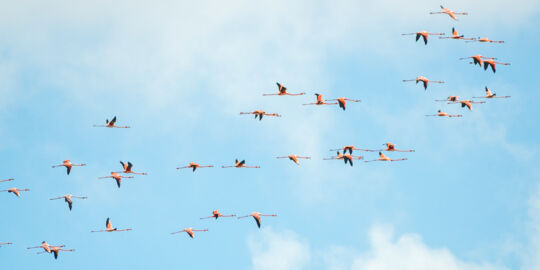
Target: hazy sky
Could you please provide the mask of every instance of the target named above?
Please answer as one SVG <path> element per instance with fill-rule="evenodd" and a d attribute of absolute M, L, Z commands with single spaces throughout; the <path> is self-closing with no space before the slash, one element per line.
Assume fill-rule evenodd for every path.
<path fill-rule="evenodd" d="M 197 1 L 97 1 L 4 1 L 0 14 L 0 122 L 1 178 L 16 178 L 14 182 L 0 183 L 0 188 L 30 188 L 19 197 L 0 192 L 3 218 L 0 224 L 0 242 L 14 242 L 13 246 L 0 246 L 0 258 L 5 269 L 150 269 L 222 269 L 443 270 L 540 269 L 540 190 L 538 105 L 540 81 L 537 70 L 540 20 L 540 2 L 535 0 L 453 1 L 442 4 L 454 10 L 470 12 L 455 22 L 445 15 L 428 15 L 439 10 L 440 1 Z M 321 160 L 334 154 L 327 150 L 351 144 L 361 148 L 381 148 L 384 142 L 394 142 L 398 149 L 416 149 L 415 153 L 388 153 L 391 158 L 408 157 L 407 161 L 392 163 L 355 163 L 354 168 L 337 161 Z M 467 37 L 487 37 L 505 44 L 468 43 L 431 37 L 427 46 L 403 34 L 422 30 L 450 33 L 452 26 Z M 432 101 L 454 95 L 464 98 L 483 95 L 485 86 L 511 99 L 489 100 L 471 110 Z M 134 162 L 134 170 L 149 174 L 125 180 L 119 190 L 111 179 L 97 179 L 121 168 L 119 160 Z M 217 208 L 224 214 L 246 215 L 254 211 L 279 216 L 263 218 L 260 230 L 252 219 L 199 220 Z M 511 66 L 499 66 L 496 74 L 457 59 L 476 54 L 495 57 Z M 74 253 L 61 253 L 58 260 L 25 248 L 45 241 L 76 249 Z M 327 98 L 347 97 L 363 101 L 349 104 L 345 112 L 334 106 L 300 106 L 314 101 L 316 92 Z M 262 97 L 263 93 L 277 92 L 275 82 L 281 82 L 292 92 L 307 92 L 303 97 Z M 260 121 L 238 113 L 257 109 L 282 114 L 281 118 L 267 117 Z M 446 82 L 427 87 L 401 81 L 419 75 Z M 108 216 L 116 228 L 133 228 L 130 232 L 93 234 L 89 231 L 103 229 Z M 63 201 L 48 199 L 69 193 L 89 198 L 75 201 L 71 213 Z M 220 169 L 221 165 L 232 165 L 235 158 L 246 160 L 247 165 L 260 165 L 260 169 Z M 119 125 L 130 125 L 131 129 L 92 128 L 116 115 Z M 292 153 L 313 157 L 299 166 L 287 160 L 274 158 Z M 50 168 L 66 159 L 88 166 L 74 168 L 68 177 L 63 168 Z M 169 235 L 186 227 L 210 229 L 190 239 L 186 234 Z M 463 114 L 463 118 L 427 118 L 439 109 L 454 114 Z M 192 161 L 215 168 L 177 171 Z M 354 152 L 370 160 L 377 157 L 376 153 Z"/>

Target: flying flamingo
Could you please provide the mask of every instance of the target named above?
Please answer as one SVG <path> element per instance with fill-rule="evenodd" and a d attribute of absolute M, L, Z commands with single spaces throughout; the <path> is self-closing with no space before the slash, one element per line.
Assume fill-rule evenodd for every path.
<path fill-rule="evenodd" d="M 261 110 L 254 110 L 256 111 L 248 112 L 240 112 L 240 114 L 253 114 L 255 117 L 255 119 L 259 118 L 259 121 L 262 120 L 263 116 L 269 116 L 280 117 L 282 116 L 276 113 L 272 113 L 270 114 L 265 112 Z"/>
<path fill-rule="evenodd" d="M 482 97 L 472 97 L 475 98 L 485 98 L 489 99 L 494 98 L 510 98 L 510 96 L 496 96 L 496 93 L 492 93 L 490 89 L 489 90 L 487 86 L 485 88 L 486 95 Z"/>
<path fill-rule="evenodd" d="M 215 210 L 212 212 L 212 216 L 200 218 L 201 219 L 206 219 L 215 218 L 216 220 L 221 217 L 233 217 L 237 216 L 235 214 L 229 215 L 223 215 L 217 210 Z"/>
<path fill-rule="evenodd" d="M 361 102 L 361 100 L 347 99 L 349 98 L 339 97 L 341 98 L 334 99 L 330 99 L 327 101 L 338 101 L 338 106 L 344 110 L 346 109 L 346 101 L 355 102 Z"/>
<path fill-rule="evenodd" d="M 258 228 L 262 227 L 261 226 L 261 217 L 264 216 L 270 216 L 274 217 L 278 215 L 273 214 L 269 214 L 269 215 L 266 214 L 262 214 L 258 212 L 254 212 L 250 214 L 245 216 L 239 217 L 237 218 L 240 219 L 252 216 L 254 218 L 257 224 Z"/>
<path fill-rule="evenodd" d="M 133 176 L 127 176 L 119 175 L 119 174 L 115 172 L 111 172 L 111 174 L 110 176 L 100 177 L 98 179 L 112 178 L 112 179 L 116 180 L 116 182 L 119 189 L 121 184 L 121 179 L 124 178 L 133 178 Z"/>
<path fill-rule="evenodd" d="M 353 160 L 360 160 L 364 158 L 361 156 L 354 156 L 350 154 L 341 154 L 338 150 L 337 152 L 337 156 L 329 158 L 325 158 L 322 160 L 334 160 L 332 159 L 340 160 L 344 160 L 345 164 L 349 163 L 351 167 L 352 165 L 353 167 Z"/>
<path fill-rule="evenodd" d="M 477 65 L 477 64 L 481 67 L 482 67 L 484 59 L 496 59 L 498 58 L 490 57 L 486 57 L 479 55 L 473 55 L 473 56 L 461 58 L 459 58 L 459 60 L 463 60 L 471 58 L 472 60 L 473 58 L 473 62 L 469 62 L 472 64 Z"/>
<path fill-rule="evenodd" d="M 235 161 L 235 165 L 231 166 L 222 166 L 222 168 L 229 168 L 233 167 L 238 168 L 261 168 L 258 166 L 246 166 L 245 164 L 245 160 L 240 161 L 239 162 L 237 158 Z"/>
<path fill-rule="evenodd" d="M 173 234 L 175 234 L 185 232 L 192 238 L 194 238 L 194 232 L 199 231 L 203 231 L 205 232 L 209 230 L 207 229 L 197 230 L 190 227 L 188 228 L 187 228 L 183 230 L 175 232 L 170 233 Z"/>
<path fill-rule="evenodd" d="M 369 151 L 366 149 L 360 149 L 353 147 L 355 146 L 349 145 L 347 146 L 342 147 L 344 148 L 338 149 L 332 149 L 329 151 L 336 151 L 343 150 L 344 155 L 346 153 L 347 153 L 348 150 L 351 155 L 353 152 L 353 150 L 365 151 Z"/>
<path fill-rule="evenodd" d="M 448 104 L 461 104 L 461 108 L 466 107 L 471 111 L 472 111 L 472 105 L 470 104 L 480 104 L 485 103 L 484 101 L 476 102 L 469 100 L 458 100 L 454 102 L 448 102 Z"/>
<path fill-rule="evenodd" d="M 0 180 L 0 182 L 6 182 L 15 180 L 12 178 L 8 178 L 10 179 Z"/>
<path fill-rule="evenodd" d="M 298 165 L 299 165 L 298 159 L 311 159 L 311 157 L 308 157 L 298 156 L 294 154 L 291 154 L 291 155 L 279 157 L 275 157 L 278 159 L 287 158 L 289 159 Z"/>
<path fill-rule="evenodd" d="M 26 248 L 29 249 L 42 248 L 45 252 L 50 253 L 52 248 L 60 248 L 65 247 L 65 245 L 53 246 L 49 245 L 46 241 L 42 241 L 42 244 L 40 246 L 30 247 Z"/>
<path fill-rule="evenodd" d="M 387 148 L 385 149 L 373 150 L 369 150 L 367 151 L 374 152 L 386 151 L 393 152 L 415 152 L 415 150 L 401 150 L 395 149 L 395 144 L 391 143 L 385 143 L 382 145 L 386 145 Z"/>
<path fill-rule="evenodd" d="M 339 103 L 327 103 L 325 99 L 324 101 L 322 98 L 322 95 L 317 93 L 315 93 L 315 95 L 317 99 L 318 100 L 314 103 L 302 104 L 303 105 L 334 105 Z"/>
<path fill-rule="evenodd" d="M 288 95 L 293 96 L 302 95 L 306 94 L 304 92 L 295 94 L 291 94 L 287 92 L 287 88 L 279 83 L 277 81 L 276 83 L 278 87 L 279 92 L 278 93 L 268 94 L 263 94 L 263 96 L 271 96 L 276 95 L 281 96 Z"/>
<path fill-rule="evenodd" d="M 111 222 L 110 223 L 110 218 L 107 218 L 106 223 L 106 229 L 104 230 L 90 231 L 93 232 L 113 232 L 128 231 L 132 230 L 131 228 L 125 229 L 121 229 L 113 228 Z"/>
<path fill-rule="evenodd" d="M 61 167 L 63 166 L 66 167 L 67 171 L 67 175 L 69 175 L 71 170 L 73 166 L 83 166 L 87 165 L 83 163 L 81 164 L 74 164 L 68 159 L 69 160 L 64 160 L 62 164 L 52 166 L 52 168 Z"/>
<path fill-rule="evenodd" d="M 418 76 L 414 79 L 407 80 L 403 80 L 403 82 L 414 81 L 415 81 L 417 85 L 420 82 L 424 83 L 423 84 L 424 89 L 427 90 L 428 85 L 430 82 L 433 83 L 444 83 L 444 81 L 432 81 L 423 76 Z"/>
<path fill-rule="evenodd" d="M 498 62 L 494 61 L 494 59 L 487 59 L 489 60 L 484 60 L 484 70 L 488 70 L 486 69 L 491 66 L 493 73 L 496 73 L 496 64 L 505 65 L 510 65 L 510 63 L 506 63 Z"/>
<path fill-rule="evenodd" d="M 416 42 L 422 37 L 425 44 L 426 46 L 428 42 L 428 40 L 429 35 L 444 35 L 444 33 L 429 33 L 425 31 L 421 31 L 419 32 L 403 34 L 401 35 L 416 35 Z"/>
<path fill-rule="evenodd" d="M 116 126 L 115 124 L 117 120 L 116 116 L 115 115 L 111 121 L 110 122 L 107 118 L 106 123 L 106 125 L 93 125 L 94 127 L 98 127 L 115 128 L 131 128 L 128 126 Z"/>
<path fill-rule="evenodd" d="M 24 189 L 13 188 L 5 190 L 0 190 L 0 192 L 5 192 L 12 193 L 18 197 L 20 197 L 20 193 L 18 192 L 25 191 L 29 191 L 29 189 Z"/>
<path fill-rule="evenodd" d="M 452 31 L 452 35 L 450 36 L 443 37 L 439 37 L 439 39 L 447 39 L 464 40 L 474 40 L 474 38 L 464 38 L 464 35 L 459 35 L 457 31 L 453 26 Z"/>
<path fill-rule="evenodd" d="M 50 200 L 54 200 L 61 199 L 63 198 L 68 205 L 70 212 L 72 209 L 72 205 L 73 203 L 72 198 L 83 199 L 87 199 L 87 197 L 84 197 L 74 196 L 70 194 L 68 194 L 63 196 L 55 198 L 51 198 Z"/>
<path fill-rule="evenodd" d="M 468 15 L 468 13 L 466 12 L 460 12 L 462 13 L 455 12 L 449 9 L 445 8 L 441 5 L 440 6 L 442 10 L 441 12 L 430 12 L 430 14 L 446 14 L 452 18 L 453 19 L 457 21 L 458 21 L 455 15 Z"/>
<path fill-rule="evenodd" d="M 181 167 L 175 168 L 178 169 L 192 168 L 193 173 L 197 168 L 212 168 L 213 166 L 214 165 L 202 166 L 196 163 L 192 162 L 190 162 L 188 166 Z"/>
<path fill-rule="evenodd" d="M 124 170 L 120 173 L 130 174 L 147 175 L 147 173 L 140 173 L 134 172 L 131 170 L 133 166 L 133 164 L 132 163 L 128 161 L 128 162 L 126 165 L 124 162 L 120 161 L 120 163 L 122 166 Z"/>
<path fill-rule="evenodd" d="M 0 247 L 2 245 L 9 245 L 13 244 L 10 242 L 6 242 L 8 243 L 0 243 Z"/>
<path fill-rule="evenodd" d="M 392 161 L 390 162 L 397 161 L 402 161 L 407 160 L 406 158 L 396 159 L 391 159 L 385 155 L 381 152 L 379 152 L 379 158 L 374 160 L 368 160 L 364 162 L 382 161 Z"/>
<path fill-rule="evenodd" d="M 486 37 L 480 38 L 482 37 L 478 37 L 477 39 L 470 41 L 465 41 L 468 42 L 475 42 L 492 43 L 504 43 L 504 41 L 498 41 L 490 40 L 490 39 Z"/>
<path fill-rule="evenodd" d="M 438 102 L 442 101 L 446 101 L 444 102 L 449 101 L 454 102 L 458 101 L 459 97 L 460 96 L 449 96 L 447 99 L 443 100 L 434 100 Z"/>
<path fill-rule="evenodd" d="M 424 115 L 427 116 L 431 116 L 446 117 L 462 117 L 462 115 L 451 115 L 447 113 L 443 112 L 440 110 L 439 109 L 437 114 L 429 115 Z"/>
<path fill-rule="evenodd" d="M 65 251 L 72 252 L 76 250 L 74 249 L 62 249 L 59 247 L 51 247 L 50 250 L 52 252 L 47 252 L 49 253 L 53 253 L 55 259 L 59 258 L 58 257 L 59 252 L 61 251 Z M 46 253 L 45 251 L 41 251 L 43 252 L 38 252 L 38 254 Z"/>

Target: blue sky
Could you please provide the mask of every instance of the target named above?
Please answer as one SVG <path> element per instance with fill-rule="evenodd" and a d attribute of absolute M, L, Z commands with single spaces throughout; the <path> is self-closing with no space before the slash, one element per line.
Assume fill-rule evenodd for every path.
<path fill-rule="evenodd" d="M 104 268 L 271 269 L 441 269 L 445 270 L 540 269 L 540 192 L 538 106 L 540 80 L 536 71 L 540 4 L 535 0 L 475 2 L 457 0 L 442 4 L 452 9 L 470 12 L 456 23 L 445 15 L 428 15 L 442 3 L 427 0 L 410 2 L 376 1 L 289 2 L 285 1 L 204 1 L 196 4 L 185 2 L 118 1 L 5 3 L 0 13 L 0 135 L 3 167 L 0 178 L 16 178 L 14 182 L 0 183 L 0 189 L 15 187 L 32 189 L 18 198 L 6 193 L 0 194 L 4 218 L 0 225 L 0 242 L 14 242 L 13 246 L 0 247 L 0 257 L 7 268 L 84 269 Z M 407 157 L 408 161 L 389 164 L 356 162 L 352 168 L 339 161 L 322 161 L 333 153 L 327 150 L 349 144 L 365 148 L 377 148 L 386 142 L 395 142 L 398 148 L 415 149 L 416 153 L 389 153 L 390 158 Z M 401 34 L 423 30 L 449 33 L 453 26 L 464 36 L 486 36 L 505 44 L 481 44 L 431 38 L 427 46 Z M 512 95 L 508 100 L 492 100 L 469 111 L 433 101 L 455 94 L 464 98 L 482 95 L 486 85 L 500 95 Z M 150 174 L 124 181 L 119 190 L 112 181 L 96 179 L 120 168 L 119 160 L 134 162 L 134 170 Z M 224 214 L 275 213 L 279 217 L 263 218 L 261 231 L 252 220 L 199 220 L 216 208 Z M 496 57 L 512 66 L 499 66 L 496 75 L 456 59 L 476 54 Z M 44 240 L 76 249 L 75 253 L 62 253 L 58 261 L 25 249 Z M 322 93 L 325 98 L 350 97 L 363 102 L 349 104 L 345 113 L 336 107 L 300 106 L 314 100 L 314 93 Z M 265 97 L 261 94 L 275 92 L 277 80 L 294 92 L 307 92 L 303 97 Z M 237 113 L 259 109 L 278 113 L 284 116 L 257 121 Z M 420 85 L 400 81 L 421 75 L 447 83 L 423 89 Z M 131 232 L 91 234 L 90 230 L 102 229 L 107 216 L 117 228 L 134 228 Z M 89 164 L 65 176 L 65 169 L 50 169 L 65 159 Z M 75 202 L 71 213 L 63 202 L 47 200 L 69 193 L 90 198 Z M 116 114 L 119 125 L 131 125 L 131 130 L 91 128 Z M 234 162 L 234 158 L 245 159 L 248 165 L 261 165 L 261 169 L 219 169 Z M 217 167 L 194 172 L 174 169 L 193 161 Z M 465 115 L 461 119 L 425 118 L 439 109 Z M 274 158 L 292 153 L 313 157 L 297 166 L 289 161 Z M 189 227 L 210 229 L 191 239 L 185 234 L 168 234 Z M 368 159 L 376 158 L 376 153 L 361 153 Z"/>

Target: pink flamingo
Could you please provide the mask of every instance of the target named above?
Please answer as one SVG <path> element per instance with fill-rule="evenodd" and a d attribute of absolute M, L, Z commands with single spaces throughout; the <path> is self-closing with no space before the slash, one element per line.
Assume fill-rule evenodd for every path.
<path fill-rule="evenodd" d="M 428 117 L 430 116 L 447 117 L 462 117 L 462 115 L 451 115 L 447 113 L 443 112 L 440 110 L 439 109 L 437 114 L 429 115 L 424 115 Z"/>
<path fill-rule="evenodd" d="M 240 161 L 239 162 L 237 158 L 235 161 L 235 165 L 229 166 L 222 166 L 222 168 L 229 168 L 233 167 L 238 168 L 261 168 L 258 166 L 246 166 L 245 164 L 245 160 Z"/>
<path fill-rule="evenodd" d="M 216 220 L 221 217 L 233 217 L 237 216 L 235 214 L 229 215 L 222 215 L 218 210 L 214 210 L 212 213 L 212 216 L 200 218 L 201 219 L 206 219 L 215 218 Z"/>
<path fill-rule="evenodd" d="M 241 115 L 246 114 L 253 114 L 255 117 L 255 119 L 259 118 L 259 121 L 261 121 L 264 115 L 265 116 L 269 116 L 280 117 L 282 116 L 276 113 L 266 113 L 265 111 L 259 110 L 254 110 L 256 111 L 248 112 L 240 112 Z"/>
<path fill-rule="evenodd" d="M 111 121 L 110 122 L 107 118 L 106 123 L 106 125 L 93 125 L 93 127 L 99 127 L 116 128 L 131 128 L 128 126 L 116 126 L 115 124 L 117 120 L 116 116 L 115 115 Z"/>
<path fill-rule="evenodd" d="M 261 226 L 261 217 L 264 216 L 269 216 L 274 217 L 278 215 L 274 214 L 262 214 L 258 212 L 254 212 L 250 214 L 245 216 L 239 217 L 237 218 L 240 219 L 252 216 L 250 217 L 253 217 L 257 224 L 258 228 L 262 227 Z"/>
<path fill-rule="evenodd" d="M 29 189 L 24 189 L 13 188 L 5 190 L 0 190 L 0 192 L 5 192 L 12 193 L 18 197 L 20 197 L 20 193 L 18 192 L 25 191 L 29 191 Z"/>
<path fill-rule="evenodd" d="M 263 96 L 271 96 L 276 95 L 281 96 L 288 95 L 293 96 L 302 95 L 306 94 L 304 92 L 295 94 L 291 94 L 287 92 L 287 88 L 280 84 L 281 83 L 276 82 L 276 83 L 278 87 L 279 92 L 278 93 L 268 94 L 263 94 Z"/>
<path fill-rule="evenodd" d="M 122 177 L 123 178 L 133 178 L 133 176 L 125 176 L 119 175 L 119 174 L 115 172 L 111 172 L 111 174 L 110 176 L 100 177 L 97 179 L 102 179 L 111 178 L 115 180 L 117 184 L 118 188 L 120 188 L 121 184 Z"/>
<path fill-rule="evenodd" d="M 510 63 L 508 63 L 498 62 L 493 59 L 487 59 L 489 60 L 484 60 L 484 70 L 487 70 L 488 67 L 492 67 L 491 68 L 494 74 L 495 72 L 496 74 L 496 64 L 505 65 L 510 65 Z"/>
<path fill-rule="evenodd" d="M 464 38 L 464 35 L 459 35 L 457 31 L 453 26 L 452 30 L 452 34 L 451 36 L 443 37 L 439 37 L 439 39 L 446 39 L 463 40 L 474 40 L 474 38 Z"/>
<path fill-rule="evenodd" d="M 395 144 L 391 143 L 386 143 L 382 144 L 384 145 L 388 148 L 384 149 L 372 150 L 367 150 L 370 152 L 378 152 L 382 151 L 395 152 L 415 152 L 415 150 L 401 150 L 395 149 Z"/>
<path fill-rule="evenodd" d="M 83 166 L 87 165 L 83 163 L 81 164 L 74 164 L 68 159 L 69 160 L 64 160 L 62 164 L 57 165 L 53 165 L 52 168 L 60 167 L 62 166 L 66 167 L 67 171 L 67 175 L 69 175 L 71 170 L 73 166 Z"/>
<path fill-rule="evenodd" d="M 330 99 L 327 101 L 338 101 L 338 106 L 344 110 L 346 109 L 346 101 L 355 102 L 361 102 L 361 100 L 351 99 L 346 98 L 342 97 L 335 99 Z"/>
<path fill-rule="evenodd" d="M 51 247 L 50 250 L 52 252 L 46 252 L 44 251 L 36 253 L 38 254 L 47 253 L 51 253 L 53 254 L 55 259 L 57 259 L 60 251 L 65 251 L 72 252 L 76 250 L 74 249 L 62 249 L 59 247 Z"/>
<path fill-rule="evenodd" d="M 121 229 L 113 228 L 113 227 L 110 221 L 110 218 L 107 218 L 106 223 L 106 229 L 104 230 L 90 231 L 93 232 L 116 232 L 125 231 L 129 231 L 133 230 L 131 228 L 125 229 Z"/>
<path fill-rule="evenodd" d="M 87 197 L 84 197 L 74 196 L 70 194 L 68 194 L 66 195 L 54 198 L 49 199 L 52 200 L 64 199 L 64 200 L 68 205 L 68 207 L 70 211 L 72 210 L 72 206 L 73 202 L 72 198 L 83 199 L 87 199 Z"/>
<path fill-rule="evenodd" d="M 60 248 L 65 247 L 65 245 L 53 246 L 49 245 L 46 241 L 42 241 L 41 245 L 40 246 L 30 247 L 26 248 L 29 249 L 42 248 L 45 252 L 50 253 L 51 253 L 51 248 Z"/>
<path fill-rule="evenodd" d="M 455 12 L 449 9 L 445 8 L 441 5 L 440 6 L 442 10 L 441 12 L 430 12 L 430 14 L 446 14 L 452 18 L 453 19 L 457 21 L 458 21 L 455 15 L 468 15 L 468 13 L 466 12 L 460 12 L 462 13 Z"/>
<path fill-rule="evenodd" d="M 15 180 L 12 178 L 8 178 L 10 179 L 0 180 L 0 182 L 6 182 Z"/>
<path fill-rule="evenodd" d="M 470 41 L 465 41 L 468 42 L 474 42 L 491 43 L 504 43 L 504 41 L 498 41 L 490 40 L 490 39 L 486 37 L 480 38 L 482 37 L 478 37 L 477 39 Z"/>
<path fill-rule="evenodd" d="M 401 35 L 416 35 L 416 42 L 422 37 L 425 44 L 426 46 L 428 42 L 428 40 L 429 35 L 444 35 L 444 33 L 429 33 L 425 31 L 421 31 L 419 32 L 403 34 Z"/>
<path fill-rule="evenodd" d="M 391 159 L 385 155 L 381 152 L 379 152 L 379 158 L 374 160 L 368 160 L 364 162 L 382 161 L 391 161 L 389 162 L 398 161 L 402 161 L 407 160 L 406 158 L 396 159 Z"/>
<path fill-rule="evenodd" d="M 351 155 L 353 152 L 353 150 L 365 151 L 369 151 L 366 149 L 359 149 L 354 147 L 356 146 L 349 145 L 345 146 L 340 149 L 331 149 L 328 151 L 336 151 L 343 150 L 344 155 L 348 150 Z"/>
<path fill-rule="evenodd" d="M 446 103 L 449 104 L 461 104 L 461 108 L 466 107 L 471 111 L 472 111 L 472 105 L 470 104 L 480 104 L 485 103 L 484 101 L 476 102 L 469 100 L 458 100 L 456 101 Z"/>
<path fill-rule="evenodd" d="M 173 234 L 175 234 L 185 232 L 192 238 L 194 238 L 194 232 L 201 232 L 205 231 L 204 232 L 208 231 L 208 229 L 197 230 L 190 227 L 188 228 L 187 228 L 183 230 L 175 232 L 170 233 Z"/>
<path fill-rule="evenodd" d="M 315 93 L 316 98 L 317 98 L 316 102 L 312 103 L 304 104 L 301 105 L 334 105 L 339 103 L 327 103 L 325 99 L 324 101 L 322 98 L 322 95 L 317 93 Z"/>
<path fill-rule="evenodd" d="M 469 63 L 472 64 L 476 65 L 478 64 L 481 68 L 483 65 L 484 58 L 485 59 L 496 59 L 498 58 L 490 57 L 485 57 L 481 55 L 472 55 L 474 56 L 459 58 L 459 60 L 465 60 L 470 58 L 474 61 Z"/>
<path fill-rule="evenodd" d="M 133 174 L 142 175 L 146 175 L 148 174 L 144 172 L 142 173 L 133 172 L 132 169 L 133 165 L 132 163 L 128 161 L 126 165 L 124 162 L 120 161 L 121 166 L 122 164 L 123 170 L 123 171 L 117 173 Z"/>
<path fill-rule="evenodd" d="M 482 97 L 472 97 L 475 98 L 485 98 L 489 99 L 496 98 L 509 98 L 512 96 L 496 96 L 496 93 L 492 93 L 490 89 L 489 90 L 487 86 L 485 86 L 485 89 L 486 95 Z"/>
<path fill-rule="evenodd" d="M 212 168 L 213 166 L 214 165 L 202 166 L 196 163 L 192 162 L 187 166 L 175 168 L 178 169 L 192 168 L 193 173 L 198 168 Z"/>
<path fill-rule="evenodd" d="M 338 150 L 337 152 L 337 156 L 328 158 L 323 158 L 323 160 L 335 160 L 333 159 L 340 160 L 344 160 L 345 164 L 349 163 L 351 167 L 352 165 L 353 167 L 353 160 L 360 160 L 364 158 L 361 156 L 354 156 L 350 154 L 341 154 Z"/>
<path fill-rule="evenodd" d="M 423 84 L 424 89 L 427 90 L 428 85 L 430 82 L 433 83 L 444 83 L 444 81 L 432 81 L 423 76 L 417 76 L 415 79 L 403 80 L 403 82 L 414 81 L 415 81 L 417 85 L 420 82 L 424 83 Z"/>
<path fill-rule="evenodd" d="M 299 163 L 298 159 L 311 159 L 311 157 L 298 156 L 294 154 L 290 154 L 292 155 L 277 157 L 275 158 L 280 159 L 287 158 L 292 161 L 298 165 L 299 165 Z"/>

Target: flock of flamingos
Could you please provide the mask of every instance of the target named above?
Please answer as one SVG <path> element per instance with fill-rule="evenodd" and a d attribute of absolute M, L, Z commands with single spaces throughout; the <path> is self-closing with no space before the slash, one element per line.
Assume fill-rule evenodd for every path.
<path fill-rule="evenodd" d="M 353 155 L 353 151 L 378 152 L 379 158 L 364 162 L 385 161 L 403 161 L 407 158 L 392 159 L 382 152 L 414 152 L 414 150 L 398 150 L 393 143 L 385 143 L 383 149 L 363 149 L 350 145 L 344 146 L 338 149 L 333 149 L 329 151 L 337 151 L 337 155 L 323 160 L 343 160 L 345 164 L 353 165 L 353 160 L 360 160 L 364 157 Z M 447 39 L 464 40 L 468 42 L 503 43 L 503 41 L 494 41 L 487 38 L 465 38 L 452 27 L 452 36 L 447 36 L 443 33 L 430 33 L 425 31 L 403 34 L 401 35 L 415 35 L 417 42 L 421 37 L 427 46 L 429 35 L 440 35 L 439 39 Z M 119 189 L 123 178 L 134 178 L 127 175 L 146 175 L 146 173 L 132 171 L 133 165 L 130 161 L 126 163 L 120 161 L 123 170 L 112 172 L 107 176 L 99 177 L 99 179 L 114 179 Z M 459 60 L 472 59 L 470 64 L 482 66 L 485 71 L 490 67 L 495 74 L 497 64 L 504 65 L 509 65 L 509 63 L 496 62 L 496 57 L 485 57 L 481 55 L 468 56 Z M 361 102 L 357 100 L 343 97 L 325 100 L 321 94 L 315 93 L 316 101 L 302 105 L 337 105 L 345 111 L 347 102 Z M 56 260 L 60 251 L 76 251 L 72 249 L 64 249 L 65 245 L 50 245 L 44 240 L 41 245 L 27 248 L 32 249 L 39 248 L 44 250 L 38 253 L 47 253 L 52 254 Z M 486 103 L 484 101 L 462 100 L 457 96 L 450 96 L 446 99 L 434 101 L 448 102 L 446 104 L 460 104 L 472 111 L 472 104 Z M 294 96 L 305 95 L 305 93 L 288 93 L 286 87 L 277 82 L 278 93 L 264 94 L 262 96 Z M 69 194 L 62 196 L 49 199 L 56 200 L 63 199 L 67 204 L 70 211 L 73 205 L 73 199 L 87 199 L 87 196 L 76 196 Z M 130 231 L 130 228 L 119 229 L 113 226 L 109 218 L 107 217 L 104 230 L 94 230 L 90 232 L 113 232 Z M 264 116 L 281 117 L 276 113 L 267 113 L 261 109 L 250 112 L 241 112 L 240 114 L 250 114 L 260 121 Z M 277 216 L 273 214 L 262 214 L 258 212 L 254 212 L 249 215 L 238 217 L 238 219 L 252 217 L 260 229 L 261 223 L 261 217 Z M 403 80 L 403 82 L 413 81 L 422 83 L 425 91 L 430 83 L 445 83 L 441 81 L 432 81 L 423 76 L 419 76 L 414 79 L 408 80 Z M 83 166 L 87 164 L 73 164 L 70 160 L 66 160 L 61 164 L 52 166 L 53 168 L 60 167 L 65 167 L 68 176 L 73 167 Z M 445 14 L 457 21 L 456 15 L 469 15 L 465 13 L 458 13 L 441 6 L 442 11 L 429 14 Z M 312 159 L 308 156 L 299 156 L 293 154 L 275 158 L 280 159 L 288 159 L 299 166 L 299 159 Z M 236 159 L 234 165 L 225 165 L 221 168 L 261 168 L 258 166 L 247 166 L 244 160 L 240 161 Z M 94 127 L 117 128 L 131 128 L 127 126 L 116 126 L 117 118 L 113 117 L 110 121 L 106 120 L 106 125 L 94 125 Z M 199 168 L 210 168 L 214 165 L 202 165 L 192 162 L 187 165 L 176 169 L 190 169 L 194 172 Z M 485 86 L 485 96 L 471 97 L 488 99 L 501 98 L 507 98 L 511 96 L 498 96 Z M 170 234 L 175 234 L 184 232 L 193 239 L 195 232 L 209 231 L 205 229 L 194 229 L 190 227 Z M 215 219 L 227 217 L 235 217 L 235 214 L 225 215 L 221 214 L 218 210 L 214 210 L 211 215 L 200 219 Z M 18 197 L 29 189 L 12 188 L 0 191 L 11 193 Z M 437 114 L 425 116 L 453 117 L 459 117 L 463 115 L 452 115 L 439 110 Z M 0 182 L 6 182 L 15 180 L 11 178 Z M 13 244 L 9 243 L 0 243 L 0 246 Z"/>

